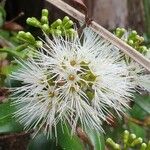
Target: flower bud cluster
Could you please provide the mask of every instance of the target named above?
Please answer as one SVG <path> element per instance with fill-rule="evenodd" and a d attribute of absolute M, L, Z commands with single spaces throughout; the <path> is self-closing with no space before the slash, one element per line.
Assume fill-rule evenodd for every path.
<path fill-rule="evenodd" d="M 61 20 L 62 19 L 58 19 L 51 24 L 49 22 L 49 18 L 48 20 L 49 14 L 49 13 L 47 9 L 43 9 L 42 12 L 40 20 L 38 20 L 38 19 L 34 17 L 28 18 L 26 22 L 27 22 L 27 24 L 41 29 L 43 31 L 48 35 L 51 34 L 57 36 L 71 36 L 75 34 L 76 34 L 76 32 L 73 28 L 73 24 L 74 24 L 72 20 L 67 16 L 66 16 Z"/>
<path fill-rule="evenodd" d="M 142 36 L 138 35 L 136 31 L 135 30 L 129 31 L 125 30 L 127 29 L 121 28 L 117 28 L 114 33 L 116 36 L 124 41 L 138 51 L 143 54 L 146 54 L 148 50 L 148 49 L 144 44 L 143 46 L 144 40 L 144 38 Z"/>
<path fill-rule="evenodd" d="M 136 137 L 136 135 L 131 133 L 128 132 L 130 131 L 125 130 L 123 136 L 122 145 L 118 145 L 120 144 L 114 142 L 111 138 L 109 138 L 106 140 L 106 144 L 112 148 L 112 150 L 120 150 L 124 149 L 122 150 L 127 150 L 131 148 L 137 148 L 138 145 L 139 149 L 140 150 L 150 150 L 150 140 L 147 144 L 145 143 L 144 143 L 142 138 L 140 137 Z"/>
<path fill-rule="evenodd" d="M 25 43 L 28 43 L 30 46 L 38 48 L 42 47 L 43 45 L 42 41 L 36 40 L 34 36 L 29 32 L 19 31 L 17 35 L 17 38 L 21 41 Z"/>

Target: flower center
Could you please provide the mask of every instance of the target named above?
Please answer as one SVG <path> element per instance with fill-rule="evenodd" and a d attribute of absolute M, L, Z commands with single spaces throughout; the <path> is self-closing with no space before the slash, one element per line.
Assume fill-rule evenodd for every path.
<path fill-rule="evenodd" d="M 70 61 L 70 65 L 73 66 L 77 65 L 76 64 L 76 62 L 77 61 L 74 60 Z"/>
<path fill-rule="evenodd" d="M 51 98 L 55 96 L 55 93 L 53 92 L 49 92 L 49 97 L 51 97 Z"/>
<path fill-rule="evenodd" d="M 75 75 L 70 74 L 68 77 L 68 79 L 72 81 L 75 80 Z"/>

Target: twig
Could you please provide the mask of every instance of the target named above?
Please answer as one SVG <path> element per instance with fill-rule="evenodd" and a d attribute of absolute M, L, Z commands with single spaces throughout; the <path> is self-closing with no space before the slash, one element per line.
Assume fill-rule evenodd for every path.
<path fill-rule="evenodd" d="M 94 150 L 94 147 L 91 141 L 85 132 L 79 127 L 77 127 L 76 132 L 78 137 L 82 140 L 84 145 L 88 144 L 89 146 L 89 150 Z"/>
<path fill-rule="evenodd" d="M 33 133 L 33 130 L 29 131 L 26 131 L 18 133 L 14 133 L 10 134 L 6 135 L 8 134 L 2 135 L 4 134 L 0 134 L 0 140 L 8 138 L 14 138 L 18 137 L 27 136 Z"/>
<path fill-rule="evenodd" d="M 124 42 L 122 40 L 118 38 L 107 30 L 95 22 L 93 20 L 91 23 L 91 28 L 101 36 L 105 39 L 109 41 L 114 45 L 118 47 L 123 52 L 129 56 L 134 60 L 140 64 L 142 66 L 149 71 L 150 71 L 150 61 L 146 58 L 140 53 Z M 66 3 L 61 0 L 45 0 L 50 3 L 56 7 L 63 11 L 72 17 L 78 20 L 79 21 L 84 22 L 85 20 L 85 16 L 80 12 Z"/>

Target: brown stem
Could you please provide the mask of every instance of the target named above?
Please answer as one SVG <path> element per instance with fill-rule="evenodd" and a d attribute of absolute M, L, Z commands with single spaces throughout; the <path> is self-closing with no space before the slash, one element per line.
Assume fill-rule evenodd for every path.
<path fill-rule="evenodd" d="M 88 144 L 89 146 L 89 148 L 90 150 L 94 150 L 94 147 L 91 141 L 85 132 L 79 127 L 77 127 L 76 131 L 77 135 L 82 141 L 84 144 L 84 145 Z"/>

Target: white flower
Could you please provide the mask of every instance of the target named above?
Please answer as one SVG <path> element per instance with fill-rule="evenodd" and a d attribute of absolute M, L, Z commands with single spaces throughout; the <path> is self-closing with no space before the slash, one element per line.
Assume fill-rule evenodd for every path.
<path fill-rule="evenodd" d="M 128 64 L 129 68 L 129 70 L 132 77 L 133 75 L 133 83 L 135 86 L 136 87 L 143 90 L 148 90 L 146 91 L 150 92 L 150 74 L 148 73 L 147 72 L 144 68 L 134 61 L 133 60 Z"/>
<path fill-rule="evenodd" d="M 73 133 L 79 123 L 84 128 L 89 127 L 98 130 L 102 130 L 101 123 L 102 125 L 102 120 L 106 120 L 107 115 L 111 115 L 111 110 L 114 109 L 118 114 L 125 113 L 125 108 L 128 108 L 128 103 L 132 95 L 132 83 L 130 80 L 128 69 L 121 57 L 120 53 L 115 51 L 113 46 L 108 42 L 103 40 L 95 33 L 89 29 L 86 29 L 81 37 L 77 37 L 70 39 L 65 39 L 62 37 L 56 37 L 52 40 L 47 37 L 46 38 L 45 46 L 40 51 L 36 53 L 36 57 L 25 62 L 20 62 L 21 67 L 17 72 L 13 73 L 12 78 L 23 82 L 21 87 L 14 88 L 14 104 L 17 106 L 18 110 L 15 114 L 19 121 L 24 124 L 26 128 L 34 128 L 43 129 L 48 134 L 50 134 L 53 128 L 61 121 L 67 121 L 72 128 Z"/>

